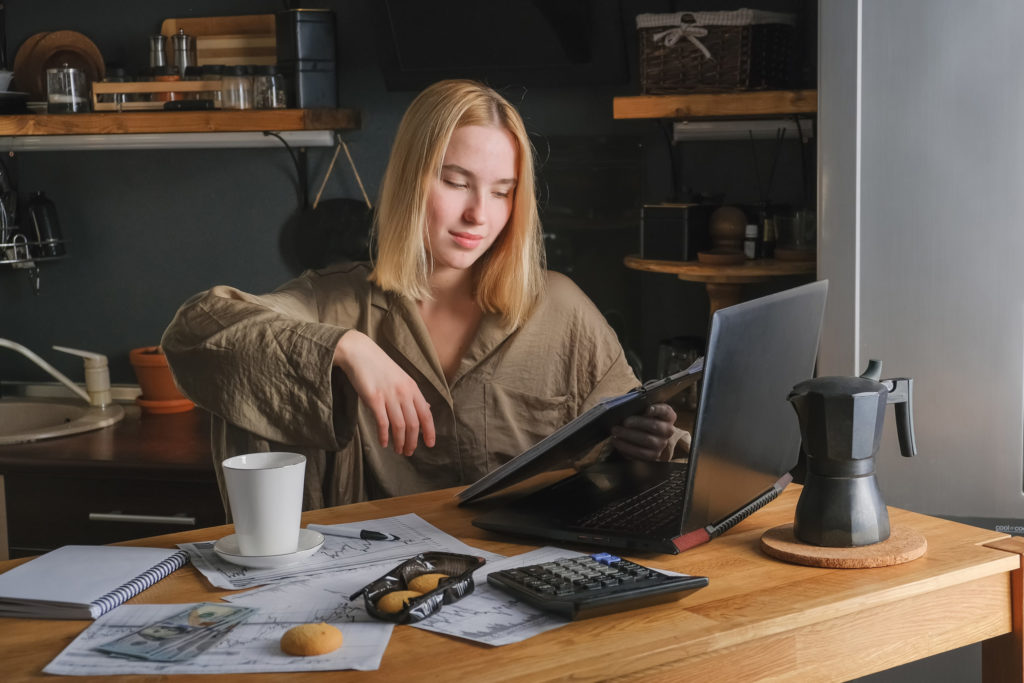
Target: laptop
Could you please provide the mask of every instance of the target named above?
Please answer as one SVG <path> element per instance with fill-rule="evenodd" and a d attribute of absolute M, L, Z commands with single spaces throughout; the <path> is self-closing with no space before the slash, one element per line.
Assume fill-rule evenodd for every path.
<path fill-rule="evenodd" d="M 632 460 L 613 454 L 555 483 L 502 504 L 473 519 L 473 525 L 492 531 L 632 551 L 677 553 L 713 539 L 775 498 L 791 480 L 789 473 L 798 461 L 800 438 L 797 416 L 786 398 L 794 385 L 813 376 L 826 298 L 828 281 L 819 281 L 718 310 L 712 317 L 689 456 L 662 463 Z M 532 448 L 488 475 L 488 487 L 471 486 L 473 496 L 459 495 L 465 505 L 520 480 L 520 476 L 494 476 L 502 470 L 535 472 L 545 460 L 543 449 Z M 565 459 L 552 457 L 550 470 L 564 467 Z M 512 465 L 525 456 L 530 458 L 530 467 Z M 576 444 L 591 451 L 596 443 Z M 679 392 L 668 403 L 682 399 Z"/>

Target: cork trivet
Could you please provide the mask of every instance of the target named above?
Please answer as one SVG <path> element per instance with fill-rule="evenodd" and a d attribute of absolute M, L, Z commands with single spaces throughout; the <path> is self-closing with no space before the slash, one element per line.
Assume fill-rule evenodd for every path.
<path fill-rule="evenodd" d="M 924 536 L 912 529 L 905 527 L 892 527 L 889 539 L 875 544 L 857 547 L 824 547 L 805 544 L 795 537 L 792 523 L 768 529 L 761 537 L 761 549 L 770 556 L 789 562 L 809 566 L 833 568 L 877 568 L 905 563 L 923 556 L 927 549 L 927 542 Z"/>

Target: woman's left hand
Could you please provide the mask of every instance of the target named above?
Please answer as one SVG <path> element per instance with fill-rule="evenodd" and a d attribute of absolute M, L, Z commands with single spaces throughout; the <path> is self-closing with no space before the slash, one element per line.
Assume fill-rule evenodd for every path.
<path fill-rule="evenodd" d="M 679 435 L 689 435 L 675 428 L 676 413 L 670 405 L 661 403 L 651 405 L 644 413 L 626 418 L 621 425 L 612 428 L 612 444 L 617 451 L 628 457 L 646 460 L 671 460 Z"/>

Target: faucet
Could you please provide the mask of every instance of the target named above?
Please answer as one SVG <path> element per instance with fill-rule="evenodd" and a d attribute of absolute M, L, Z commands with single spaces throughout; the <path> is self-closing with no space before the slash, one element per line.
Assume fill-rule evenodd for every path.
<path fill-rule="evenodd" d="M 79 386 L 43 359 L 26 347 L 20 344 L 0 337 L 0 346 L 20 353 L 59 381 L 89 404 L 102 408 L 111 403 L 110 381 L 106 355 L 59 346 L 53 346 L 55 350 L 79 356 L 84 359 L 85 371 L 85 391 Z"/>

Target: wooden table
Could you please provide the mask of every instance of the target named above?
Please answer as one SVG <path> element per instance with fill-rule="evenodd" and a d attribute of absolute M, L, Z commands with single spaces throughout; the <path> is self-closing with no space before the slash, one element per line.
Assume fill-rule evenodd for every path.
<path fill-rule="evenodd" d="M 809 275 L 813 276 L 816 271 L 816 261 L 787 261 L 768 259 L 757 259 L 734 265 L 715 265 L 692 261 L 677 261 L 646 259 L 631 255 L 625 257 L 624 264 L 631 269 L 649 272 L 675 274 L 680 280 L 704 283 L 709 298 L 711 315 L 718 309 L 742 302 L 742 285 L 769 281 L 776 278 Z"/>
<path fill-rule="evenodd" d="M 766 529 L 792 521 L 800 487 L 791 486 L 780 498 L 711 543 L 678 555 L 630 556 L 650 566 L 710 576 L 710 585 L 680 601 L 576 622 L 516 644 L 491 648 L 402 625 L 396 628 L 378 671 L 289 674 L 289 680 L 429 681 L 545 681 L 554 679 L 660 681 L 838 680 L 860 676 L 983 640 L 985 680 L 1022 680 L 1022 539 L 892 508 L 891 523 L 915 528 L 929 540 L 926 556 L 901 566 L 858 570 L 822 569 L 786 564 L 760 552 L 758 539 Z M 533 547 L 477 529 L 469 523 L 475 511 L 455 507 L 450 490 L 305 513 L 305 522 L 331 523 L 362 520 L 412 512 L 473 545 L 510 556 Z M 0 619 L 0 659 L 3 681 L 54 680 L 40 670 L 87 626 L 87 622 Z M 174 603 L 216 599 L 228 592 L 213 588 L 189 565 L 134 599 L 134 603 Z M 219 538 L 231 531 L 230 527 L 215 527 L 136 541 L 130 544 L 171 547 L 174 543 Z M 273 675 L 237 675 L 220 677 L 229 680 L 273 681 Z M 2 572 L 23 560 L 0 563 Z"/>

